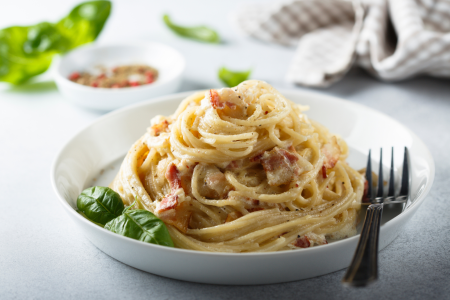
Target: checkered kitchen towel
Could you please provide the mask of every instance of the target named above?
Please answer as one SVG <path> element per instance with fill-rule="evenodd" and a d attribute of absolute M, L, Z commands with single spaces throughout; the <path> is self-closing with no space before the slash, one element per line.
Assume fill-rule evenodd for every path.
<path fill-rule="evenodd" d="M 245 33 L 260 40 L 288 45 L 297 45 L 297 49 L 286 78 L 291 82 L 307 86 L 325 87 L 340 79 L 355 62 L 362 66 L 381 79 L 388 81 L 401 80 L 419 74 L 425 74 L 441 77 L 450 77 L 450 0 L 368 0 L 364 1 L 324 0 L 292 0 L 269 4 L 250 4 L 240 7 L 235 18 L 238 25 Z"/>

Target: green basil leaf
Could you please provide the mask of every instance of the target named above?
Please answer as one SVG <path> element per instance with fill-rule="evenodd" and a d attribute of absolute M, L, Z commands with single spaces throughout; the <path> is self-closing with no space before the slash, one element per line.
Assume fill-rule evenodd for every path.
<path fill-rule="evenodd" d="M 30 56 L 52 51 L 56 53 L 63 52 L 68 50 L 69 41 L 63 37 L 61 37 L 60 33 L 54 25 L 47 22 L 43 22 L 36 25 L 30 26 L 27 27 L 27 40 L 23 44 L 23 51 Z"/>
<path fill-rule="evenodd" d="M 104 225 L 115 218 L 121 215 L 124 209 L 124 205 L 119 194 L 107 187 L 96 186 L 84 190 L 78 197 L 77 204 L 78 209 L 91 221 Z"/>
<path fill-rule="evenodd" d="M 181 36 L 199 41 L 210 43 L 220 43 L 220 38 L 217 32 L 208 27 L 204 26 L 186 27 L 174 24 L 170 19 L 170 18 L 167 14 L 162 17 L 165 23 L 172 31 Z"/>
<path fill-rule="evenodd" d="M 48 69 L 55 54 L 66 52 L 82 44 L 94 41 L 102 29 L 109 15 L 111 8 L 111 3 L 108 1 L 92 1 L 83 3 L 74 8 L 67 17 L 64 18 L 56 24 L 45 22 L 30 26 L 13 26 L 0 30 L 0 81 L 8 82 L 14 84 L 20 84 L 39 74 L 43 73 Z"/>
<path fill-rule="evenodd" d="M 251 70 L 240 72 L 231 71 L 225 67 L 221 67 L 223 68 L 219 69 L 218 76 L 221 81 L 226 85 L 229 87 L 233 87 L 238 85 L 242 82 L 246 80 L 247 80 L 251 73 Z"/>
<path fill-rule="evenodd" d="M 66 41 L 63 39 L 59 40 L 60 35 L 52 24 L 44 22 L 36 25 L 24 27 L 17 26 L 6 28 L 0 31 L 0 80 L 14 84 L 18 84 L 46 71 L 51 63 L 53 56 L 61 50 L 65 48 Z"/>
<path fill-rule="evenodd" d="M 110 14 L 111 8 L 111 3 L 108 1 L 91 1 L 89 2 L 81 3 L 72 10 L 69 15 L 62 19 L 55 25 L 61 35 L 70 41 L 68 49 L 69 50 L 84 44 L 94 41 L 102 30 Z"/>
<path fill-rule="evenodd" d="M 99 226 L 104 228 L 104 225 L 93 221 L 88 218 L 84 213 L 78 210 L 77 211 L 78 213 L 85 218 L 91 222 Z"/>
<path fill-rule="evenodd" d="M 129 210 L 120 216 L 107 223 L 104 228 L 118 234 L 141 241 L 170 247 L 174 247 L 174 245 L 167 228 L 163 221 L 156 217 L 155 215 L 148 211 L 143 209 L 136 209 L 132 210 Z"/>

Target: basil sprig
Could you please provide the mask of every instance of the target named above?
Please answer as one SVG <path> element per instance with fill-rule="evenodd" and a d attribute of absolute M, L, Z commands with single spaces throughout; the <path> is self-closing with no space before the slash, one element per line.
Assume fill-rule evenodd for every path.
<path fill-rule="evenodd" d="M 91 42 L 97 38 L 110 14 L 112 4 L 108 1 L 91 1 L 82 3 L 74 8 L 68 15 L 56 23 L 43 22 L 30 26 L 13 26 L 0 30 L 0 81 L 8 82 L 14 84 L 19 84 L 24 82 L 35 76 L 44 72 L 48 69 L 55 54 L 64 53 L 83 44 Z"/>
<path fill-rule="evenodd" d="M 175 247 L 172 241 L 167 228 L 163 221 L 147 210 L 141 209 L 131 209 L 137 201 L 125 208 L 119 194 L 109 188 L 96 186 L 84 190 L 77 199 L 77 206 L 81 214 L 91 221 L 104 228 L 112 232 L 141 241 L 171 247 Z"/>
<path fill-rule="evenodd" d="M 218 76 L 221 81 L 226 85 L 229 87 L 233 87 L 248 79 L 251 73 L 251 70 L 245 71 L 241 71 L 235 72 L 237 71 L 232 71 L 224 67 L 223 66 L 220 70 L 219 68 Z"/>
<path fill-rule="evenodd" d="M 163 20 L 165 23 L 172 31 L 181 36 L 199 41 L 210 43 L 220 43 L 220 38 L 217 32 L 210 28 L 205 26 L 186 27 L 174 24 L 171 20 L 167 14 L 163 16 Z"/>

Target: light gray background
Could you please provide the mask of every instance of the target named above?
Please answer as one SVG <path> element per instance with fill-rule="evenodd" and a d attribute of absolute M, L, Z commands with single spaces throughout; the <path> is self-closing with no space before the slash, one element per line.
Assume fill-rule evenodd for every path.
<path fill-rule="evenodd" d="M 376 109 L 398 120 L 416 133 L 428 146 L 436 162 L 436 180 L 427 200 L 394 242 L 380 253 L 380 281 L 370 287 L 363 289 L 344 288 L 340 283 L 344 271 L 297 282 L 260 286 L 218 286 L 189 283 L 160 277 L 134 269 L 115 260 L 100 251 L 84 238 L 60 207 L 50 185 L 50 165 L 58 150 L 72 135 L 98 118 L 101 114 L 70 106 L 58 92 L 52 82 L 43 77 L 44 82 L 18 87 L 0 86 L 0 188 L 1 194 L 0 231 L 0 299 L 102 299 L 111 298 L 134 299 L 293 299 L 302 298 L 363 299 L 404 298 L 415 299 L 450 298 L 450 252 L 449 248 L 450 218 L 450 163 L 450 81 L 423 77 L 393 84 L 379 82 L 359 70 L 353 70 L 346 78 L 329 89 L 318 92 L 341 97 Z M 237 69 L 253 68 L 252 78 L 263 79 L 278 88 L 291 87 L 283 80 L 294 49 L 265 44 L 242 37 L 231 25 L 230 14 L 240 1 L 167 1 L 120 1 L 114 3 L 114 11 L 101 37 L 100 42 L 131 40 L 159 41 L 179 49 L 187 58 L 187 71 L 182 91 L 221 86 L 216 76 L 218 68 L 223 65 Z M 28 24 L 43 20 L 55 21 L 66 13 L 75 5 L 75 1 L 2 1 L 0 5 L 0 28 L 16 24 Z M 169 12 L 179 23 L 208 24 L 218 30 L 225 43 L 220 45 L 207 45 L 177 38 L 162 25 L 161 14 Z"/>

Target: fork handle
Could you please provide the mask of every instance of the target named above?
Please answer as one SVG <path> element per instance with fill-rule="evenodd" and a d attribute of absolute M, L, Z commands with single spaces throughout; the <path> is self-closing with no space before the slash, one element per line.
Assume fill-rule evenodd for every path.
<path fill-rule="evenodd" d="M 352 286 L 357 286 L 359 287 L 366 286 L 372 282 L 376 281 L 378 277 L 378 245 L 381 219 L 383 210 L 383 203 L 371 204 L 367 209 L 363 226 L 357 248 L 352 261 L 342 281 L 345 284 Z"/>

